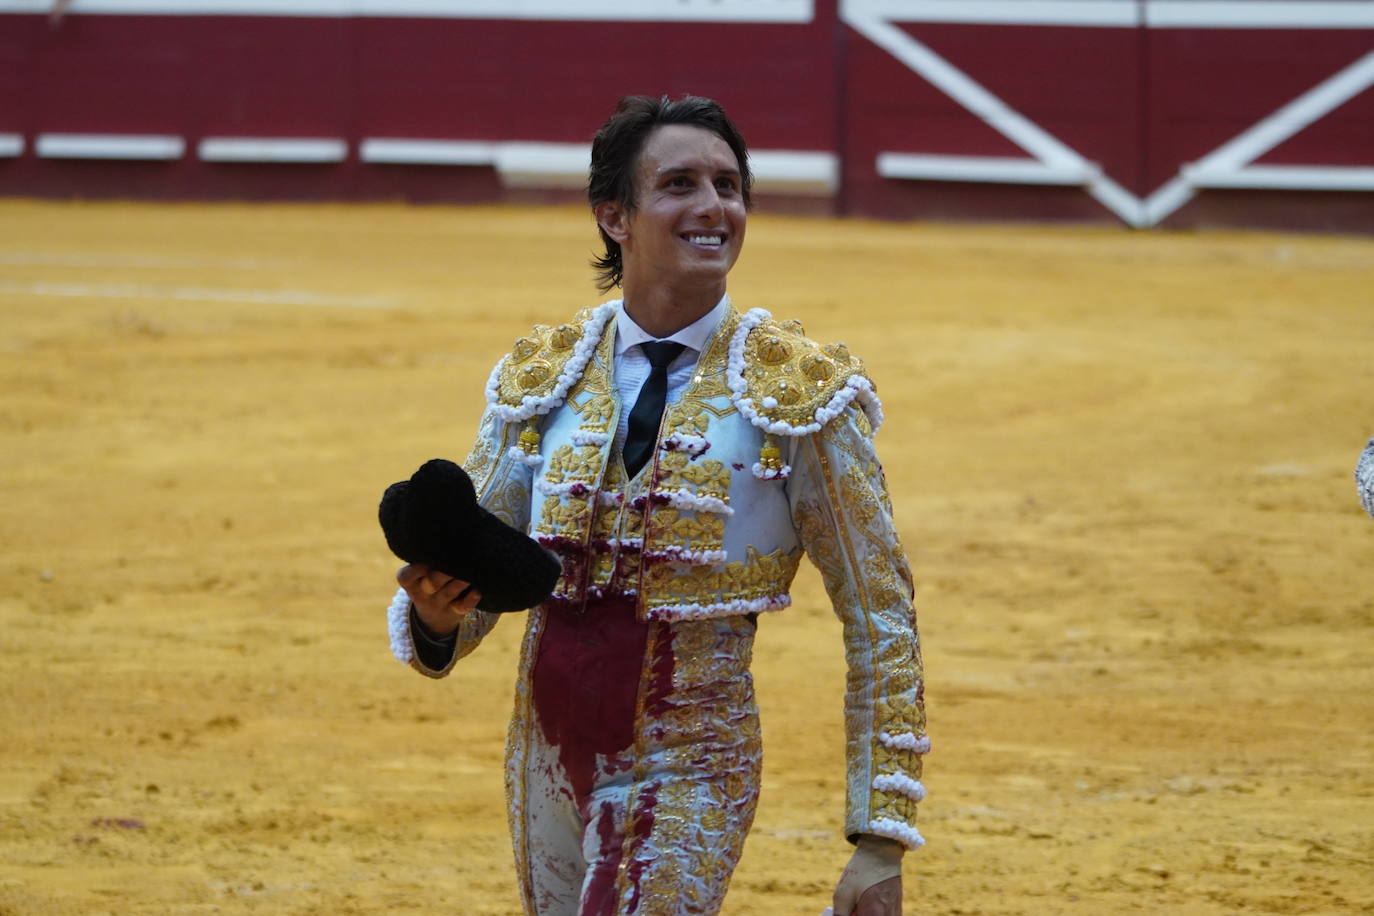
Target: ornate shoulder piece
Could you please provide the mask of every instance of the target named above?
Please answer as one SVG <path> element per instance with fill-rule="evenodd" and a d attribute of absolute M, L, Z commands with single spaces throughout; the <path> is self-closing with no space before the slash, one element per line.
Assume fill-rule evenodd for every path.
<path fill-rule="evenodd" d="M 730 343 L 727 377 L 733 402 L 742 415 L 766 434 L 759 464 L 754 466 L 755 475 L 768 480 L 786 477 L 791 469 L 781 464 L 780 451 L 771 437 L 778 435 L 798 437 L 816 433 L 857 400 L 875 433 L 883 421 L 881 405 L 860 361 L 850 355 L 843 343 L 823 347 L 805 337 L 799 321 L 775 322 L 764 309 L 753 309 L 744 315 Z"/>
<path fill-rule="evenodd" d="M 616 313 L 617 301 L 610 301 L 595 308 L 580 311 L 571 323 L 553 327 L 537 325 L 529 335 L 516 340 L 510 352 L 500 360 L 490 375 L 486 390 L 487 401 L 491 410 L 507 423 L 529 423 L 520 435 L 520 444 L 511 450 L 531 466 L 539 463 L 537 419 L 563 403 L 571 386 L 580 378 L 597 346 L 608 323 Z"/>

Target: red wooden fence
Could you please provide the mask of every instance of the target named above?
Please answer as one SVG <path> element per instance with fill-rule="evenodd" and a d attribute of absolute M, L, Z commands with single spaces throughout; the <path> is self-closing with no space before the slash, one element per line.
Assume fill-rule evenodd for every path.
<path fill-rule="evenodd" d="M 1374 2 L 1258 0 L 76 0 L 56 19 L 49 0 L 0 0 L 0 195 L 165 198 L 497 200 L 571 192 L 582 183 L 588 138 L 622 93 L 696 93 L 720 98 L 751 140 L 763 203 L 809 201 L 811 209 L 882 217 L 1111 220 L 1135 226 L 1222 224 L 1374 232 Z"/>

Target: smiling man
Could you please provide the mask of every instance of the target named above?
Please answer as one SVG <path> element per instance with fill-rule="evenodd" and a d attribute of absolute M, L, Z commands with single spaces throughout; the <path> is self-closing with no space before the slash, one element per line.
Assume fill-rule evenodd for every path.
<path fill-rule="evenodd" d="M 848 675 L 845 703 L 848 773 L 844 834 L 855 847 L 832 896 L 837 916 L 893 916 L 901 912 L 901 855 L 924 842 L 915 827 L 922 757 L 928 751 L 911 578 L 871 439 L 883 416 L 871 381 L 843 345 L 822 347 L 760 309 L 737 312 L 726 294 L 726 279 L 743 248 L 752 184 L 745 141 L 718 104 L 708 99 L 628 97 L 595 136 L 588 195 L 606 251 L 595 263 L 602 289 L 623 288 L 622 297 L 520 338 L 492 373 L 477 443 L 466 463 L 482 505 L 560 555 L 564 570 L 553 596 L 528 614 L 507 753 L 510 821 L 524 906 L 530 914 L 712 914 L 718 912 L 756 809 L 761 763 L 760 729 L 749 667 L 760 614 L 782 610 L 803 551 L 819 567 L 843 629 Z M 480 596 L 461 580 L 413 564 L 402 569 L 390 614 L 396 654 L 425 675 L 441 678 L 489 632 L 499 617 L 476 609 Z"/>

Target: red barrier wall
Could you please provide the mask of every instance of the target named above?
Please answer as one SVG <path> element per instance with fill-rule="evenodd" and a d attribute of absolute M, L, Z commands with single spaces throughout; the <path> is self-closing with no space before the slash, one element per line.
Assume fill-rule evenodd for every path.
<path fill-rule="evenodd" d="M 568 162 L 623 93 L 695 93 L 721 98 L 760 153 L 803 153 L 759 158 L 761 201 L 809 200 L 814 210 L 898 218 L 1064 219 L 1178 226 L 1229 224 L 1374 232 L 1374 3 L 1210 2 L 1184 6 L 1176 0 L 1078 0 L 1078 5 L 1027 0 L 962 5 L 949 0 L 723 0 L 672 7 L 656 21 L 597 21 L 600 0 L 553 5 L 574 18 L 463 18 L 466 0 L 453 0 L 452 16 L 366 15 L 269 16 L 234 13 L 235 0 L 216 3 L 222 15 L 190 15 L 191 1 L 88 0 L 54 24 L 41 0 L 19 0 L 29 12 L 0 13 L 0 195 L 181 198 L 497 200 L 571 185 Z M 207 138 L 326 139 L 342 152 L 286 164 L 271 150 L 217 159 L 200 144 Z M 472 158 L 463 164 L 377 161 L 365 141 L 406 138 L 444 141 Z M 170 151 L 120 148 L 131 136 L 174 144 Z"/>

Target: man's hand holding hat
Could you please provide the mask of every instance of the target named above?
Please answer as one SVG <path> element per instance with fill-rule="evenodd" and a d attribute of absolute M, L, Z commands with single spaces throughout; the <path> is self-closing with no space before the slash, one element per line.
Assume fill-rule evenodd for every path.
<path fill-rule="evenodd" d="M 467 582 L 421 564 L 411 563 L 401 568 L 397 574 L 397 582 L 407 593 L 418 617 L 426 629 L 438 638 L 446 637 L 456 630 L 463 618 L 477 608 L 482 594 Z"/>
<path fill-rule="evenodd" d="M 463 615 L 474 609 L 495 613 L 518 611 L 538 605 L 550 595 L 562 570 L 560 559 L 522 532 L 510 526 L 478 504 L 473 484 L 461 467 L 445 459 L 433 459 L 422 465 L 410 479 L 389 486 L 379 505 L 379 519 L 391 551 L 409 564 L 397 574 L 398 581 L 410 596 L 423 623 L 440 637 L 452 632 Z"/>

